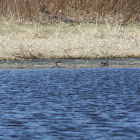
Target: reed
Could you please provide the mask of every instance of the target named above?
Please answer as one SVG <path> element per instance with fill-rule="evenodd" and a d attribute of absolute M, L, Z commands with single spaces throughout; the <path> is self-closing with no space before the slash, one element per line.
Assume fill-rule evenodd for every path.
<path fill-rule="evenodd" d="M 102 58 L 125 57 L 140 57 L 140 30 L 139 26 L 140 16 L 140 1 L 138 0 L 80 0 L 0 0 L 0 59 L 10 59 L 43 58 L 54 58 L 83 58 L 87 59 Z M 66 25 L 64 22 L 70 23 Z"/>
<path fill-rule="evenodd" d="M 49 10 L 53 15 L 60 17 L 66 17 L 77 21 L 84 22 L 93 22 L 104 23 L 108 16 L 108 22 L 116 22 L 117 21 L 122 24 L 133 22 L 139 22 L 140 18 L 140 1 L 138 0 L 86 0 L 0 0 L 0 16 L 1 18 L 5 18 L 7 20 L 19 20 L 23 22 L 26 21 L 33 21 L 41 23 L 51 22 L 55 22 L 56 21 L 52 19 L 45 13 L 45 9 Z M 111 21 L 110 19 L 111 16 Z"/>

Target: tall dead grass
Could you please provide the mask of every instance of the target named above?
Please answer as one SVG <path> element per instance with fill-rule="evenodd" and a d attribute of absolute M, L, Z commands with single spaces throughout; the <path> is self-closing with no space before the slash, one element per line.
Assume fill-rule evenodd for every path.
<path fill-rule="evenodd" d="M 43 22 L 48 22 L 52 20 L 42 9 L 42 5 L 46 8 L 43 10 L 49 10 L 53 15 L 61 17 L 61 16 L 70 18 L 78 21 L 85 22 L 101 22 L 99 23 L 106 22 L 103 20 L 108 18 L 108 22 L 117 21 L 122 24 L 122 23 L 139 22 L 140 18 L 139 16 L 140 14 L 140 0 L 0 0 L 0 17 L 3 17 L 9 20 L 32 21 Z"/>
<path fill-rule="evenodd" d="M 0 59 L 14 59 L 37 58 L 88 58 L 92 59 L 97 58 L 128 57 L 140 57 L 140 29 L 132 30 L 132 23 L 139 23 L 140 19 L 140 0 L 83 0 L 0 0 L 0 22 L 4 18 L 5 23 L 1 22 L 0 25 Z M 47 22 L 48 23 L 54 23 L 59 21 L 67 21 L 69 22 L 74 21 L 77 23 L 81 22 L 81 24 L 61 24 L 63 23 L 58 24 L 45 26 Z M 131 23 L 131 27 L 119 26 L 121 25 Z M 18 20 L 20 24 L 15 24 Z M 27 22 L 27 25 L 24 24 Z M 11 22 L 8 21 L 15 21 Z"/>
<path fill-rule="evenodd" d="M 111 26 L 107 24 L 106 25 L 84 24 L 77 25 L 73 26 L 68 24 L 61 24 L 53 26 L 30 26 L 16 25 L 13 30 L 13 25 L 9 25 L 9 32 L 0 35 L 0 59 L 22 59 L 29 58 L 27 59 L 36 58 L 50 59 L 61 58 L 80 58 L 89 59 L 100 58 L 131 57 L 140 57 L 140 29 L 137 27 L 120 27 L 122 26 L 117 27 Z M 15 28 L 18 29 L 19 30 L 15 30 Z"/>

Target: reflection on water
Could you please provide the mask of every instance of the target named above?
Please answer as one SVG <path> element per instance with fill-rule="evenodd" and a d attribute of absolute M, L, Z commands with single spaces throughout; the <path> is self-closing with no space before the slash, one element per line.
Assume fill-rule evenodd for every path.
<path fill-rule="evenodd" d="M 88 140 L 94 139 L 99 140 L 136 140 L 140 139 L 140 68 L 100 68 L 98 69 L 49 69 L 27 70 L 0 70 L 0 139 L 9 140 L 13 139 L 24 140 L 38 139 L 55 140 L 53 139 Z"/>

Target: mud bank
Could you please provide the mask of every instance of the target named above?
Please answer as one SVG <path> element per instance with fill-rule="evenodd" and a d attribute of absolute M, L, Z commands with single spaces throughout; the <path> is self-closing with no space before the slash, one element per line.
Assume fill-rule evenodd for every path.
<path fill-rule="evenodd" d="M 119 59 L 121 58 L 117 58 L 115 59 L 92 59 L 94 60 L 88 59 L 39 59 L 15 60 L 4 60 L 0 61 L 0 69 L 32 69 L 49 68 L 61 68 L 59 69 L 68 68 L 95 68 L 112 67 L 140 67 L 140 58 L 127 58 Z"/>

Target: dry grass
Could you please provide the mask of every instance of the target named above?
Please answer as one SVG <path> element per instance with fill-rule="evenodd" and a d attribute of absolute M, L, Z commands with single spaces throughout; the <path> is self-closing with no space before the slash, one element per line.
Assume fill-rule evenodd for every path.
<path fill-rule="evenodd" d="M 98 58 L 131 57 L 140 57 L 140 27 L 135 25 L 120 27 L 122 26 L 113 26 L 109 24 L 78 24 L 80 25 L 66 24 L 62 23 L 60 24 L 45 26 L 37 24 L 27 24 L 1 23 L 0 26 L 0 59 L 14 59 L 37 58 L 45 58 L 49 59 L 56 58 L 72 58 L 70 59 L 78 58 L 91 59 Z"/>
<path fill-rule="evenodd" d="M 0 59 L 14 59 L 37 58 L 88 58 L 92 59 L 97 58 L 128 57 L 140 57 L 140 29 L 139 25 L 140 17 L 140 0 L 83 0 L 0 0 Z M 66 24 L 62 23 L 61 24 L 62 20 L 57 20 L 63 18 L 61 17 L 71 19 L 81 24 Z M 90 21 L 93 24 L 89 24 Z M 59 21 L 59 24 L 56 23 Z"/>
<path fill-rule="evenodd" d="M 10 20 L 14 20 L 12 21 L 19 20 L 20 22 L 31 21 L 36 21 L 40 23 L 53 22 L 51 18 L 46 14 L 45 13 L 46 9 L 50 11 L 53 15 L 59 16 L 68 17 L 75 20 L 83 22 L 96 22 L 101 23 L 105 22 L 104 19 L 109 16 L 111 18 L 111 22 L 118 22 L 121 24 L 133 22 L 139 22 L 140 20 L 140 16 L 139 18 L 140 12 L 140 0 L 0 0 L 0 18 L 4 18 L 9 21 Z M 108 22 L 110 21 L 109 17 Z"/>

